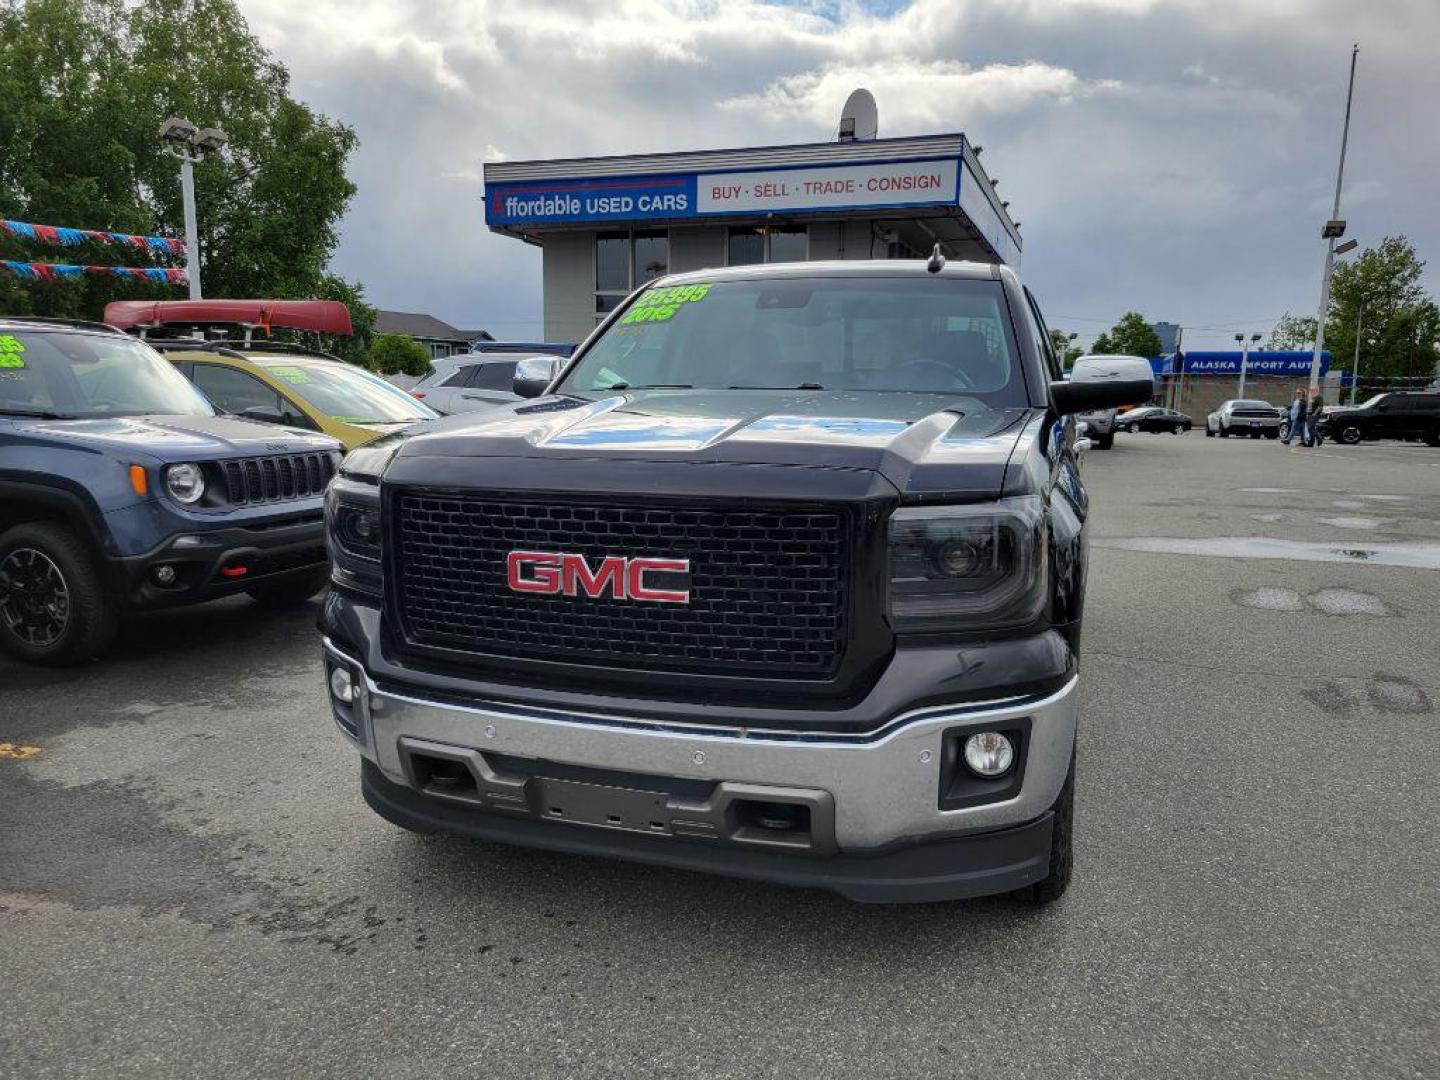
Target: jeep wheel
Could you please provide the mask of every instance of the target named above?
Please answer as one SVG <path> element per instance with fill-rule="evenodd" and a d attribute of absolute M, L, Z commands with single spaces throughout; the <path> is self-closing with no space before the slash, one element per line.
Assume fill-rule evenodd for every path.
<path fill-rule="evenodd" d="M 19 524 L 0 535 L 0 646 L 15 657 L 38 665 L 61 666 L 83 662 L 102 652 L 115 637 L 117 609 L 87 546 L 66 526 L 46 522 Z"/>
<path fill-rule="evenodd" d="M 1348 445 L 1355 445 L 1361 442 L 1362 436 L 1359 428 L 1352 425 L 1342 427 L 1337 438 L 1339 442 Z"/>
<path fill-rule="evenodd" d="M 307 572 L 302 576 L 271 584 L 258 585 L 244 591 L 257 603 L 265 608 L 281 609 L 300 605 L 308 601 L 325 586 L 329 579 L 330 567 L 326 565 Z"/>
<path fill-rule="evenodd" d="M 1071 881 L 1073 866 L 1073 810 L 1075 767 L 1075 753 L 1073 749 L 1068 773 L 1061 791 L 1052 807 L 1053 817 L 1049 872 L 1046 878 L 1017 892 L 1018 896 L 1040 905 L 1049 904 L 1064 894 Z"/>

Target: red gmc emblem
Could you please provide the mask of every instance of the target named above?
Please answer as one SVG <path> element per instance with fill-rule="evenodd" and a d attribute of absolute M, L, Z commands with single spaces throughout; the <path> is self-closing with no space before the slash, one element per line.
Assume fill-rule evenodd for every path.
<path fill-rule="evenodd" d="M 690 597 L 689 590 L 668 590 L 646 586 L 646 575 L 651 572 L 689 573 L 689 559 L 631 558 L 615 555 L 604 556 L 594 571 L 582 554 L 527 551 L 511 551 L 506 561 L 508 587 L 515 592 L 575 597 L 583 594 L 593 599 L 609 596 L 614 599 L 677 604 L 688 604 Z"/>

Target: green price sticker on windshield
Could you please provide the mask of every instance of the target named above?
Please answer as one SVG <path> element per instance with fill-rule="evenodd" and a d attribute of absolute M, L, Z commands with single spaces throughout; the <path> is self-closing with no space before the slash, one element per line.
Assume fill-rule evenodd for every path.
<path fill-rule="evenodd" d="M 668 321 L 687 303 L 697 303 L 703 300 L 711 288 L 709 284 L 663 287 L 649 290 L 638 299 L 622 320 L 622 324 L 630 324 Z"/>
<path fill-rule="evenodd" d="M 269 369 L 271 373 L 281 380 L 291 384 L 301 384 L 310 382 L 309 374 L 302 368 L 294 366 L 274 366 Z"/>
<path fill-rule="evenodd" d="M 0 335 L 0 368 L 6 368 L 17 369 L 26 367 L 23 355 L 26 351 L 26 345 L 11 335 Z"/>

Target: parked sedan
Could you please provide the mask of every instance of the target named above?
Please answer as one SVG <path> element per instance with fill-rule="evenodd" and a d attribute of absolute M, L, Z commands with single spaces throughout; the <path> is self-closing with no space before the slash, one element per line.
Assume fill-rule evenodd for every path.
<path fill-rule="evenodd" d="M 1191 417 L 1178 411 L 1158 406 L 1148 406 L 1135 409 L 1118 417 L 1118 429 L 1128 432 L 1172 432 L 1178 435 L 1190 431 L 1194 425 Z"/>
<path fill-rule="evenodd" d="M 1231 399 L 1223 402 L 1206 417 L 1206 437 L 1222 437 L 1248 435 L 1252 438 L 1267 437 L 1278 438 L 1282 412 L 1264 400 L 1248 399 Z"/>
<path fill-rule="evenodd" d="M 449 414 L 487 409 L 518 400 L 513 391 L 514 375 L 517 363 L 531 354 L 497 353 L 468 353 L 437 360 L 432 372 L 411 388 L 411 394 L 442 414 Z"/>

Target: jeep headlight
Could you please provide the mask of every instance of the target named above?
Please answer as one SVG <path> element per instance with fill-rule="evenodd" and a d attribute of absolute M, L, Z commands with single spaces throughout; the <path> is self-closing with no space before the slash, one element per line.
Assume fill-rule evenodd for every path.
<path fill-rule="evenodd" d="M 974 505 L 902 508 L 893 513 L 889 533 L 889 615 L 895 632 L 957 631 L 1018 626 L 1031 622 L 1042 612 L 1046 596 L 1047 537 L 1041 499 L 1031 496 Z"/>
<path fill-rule="evenodd" d="M 169 466 L 165 471 L 165 483 L 168 493 L 178 502 L 188 505 L 196 503 L 203 497 L 205 490 L 205 482 L 203 472 L 199 465 L 186 463 Z"/>

